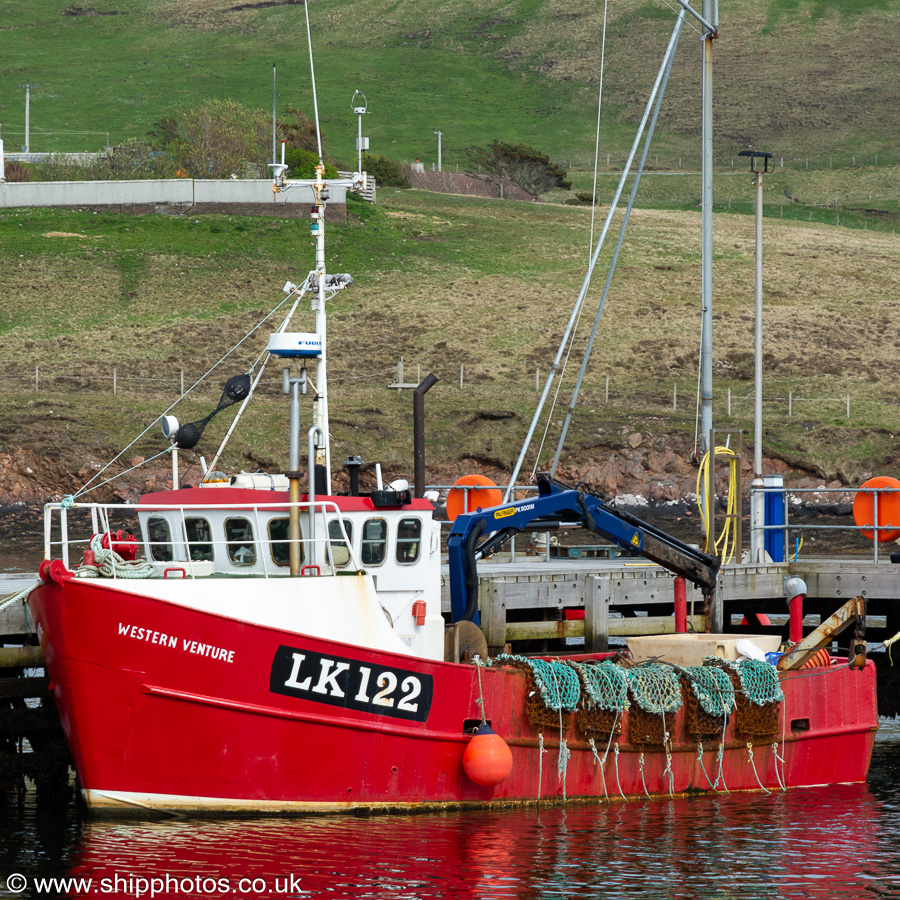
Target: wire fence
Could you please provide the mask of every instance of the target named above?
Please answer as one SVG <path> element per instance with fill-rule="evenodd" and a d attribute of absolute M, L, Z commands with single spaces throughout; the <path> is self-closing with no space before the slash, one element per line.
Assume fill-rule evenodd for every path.
<path fill-rule="evenodd" d="M 158 397 L 168 399 L 184 396 L 199 376 L 184 369 L 173 370 L 170 375 L 145 375 L 123 367 L 75 373 L 37 365 L 33 371 L 0 374 L 0 379 L 14 390 L 47 400 L 68 395 L 99 397 Z M 768 415 L 785 420 L 801 416 L 805 420 L 837 422 L 859 422 L 874 411 L 900 405 L 900 401 L 860 393 L 860 386 L 852 383 L 831 383 L 821 393 L 809 384 L 785 384 L 769 379 L 764 390 L 763 403 Z M 673 380 L 649 389 L 635 387 L 632 383 L 600 375 L 585 395 L 586 405 L 631 409 L 638 394 L 642 408 L 685 414 L 694 410 L 696 402 L 696 382 L 691 379 Z M 400 360 L 395 367 L 375 369 L 364 374 L 336 373 L 329 375 L 329 384 L 361 385 L 378 390 L 401 391 L 415 389 L 431 367 L 420 363 L 410 365 Z M 754 392 L 746 384 L 736 387 L 720 382 L 714 390 L 714 400 L 721 414 L 740 419 L 753 415 Z M 498 393 L 497 378 L 485 378 L 483 372 L 474 375 L 461 363 L 457 374 L 444 372 L 441 377 L 444 390 L 465 393 Z M 543 388 L 546 371 L 537 366 L 534 375 L 502 384 L 503 396 L 530 402 Z M 282 397 L 282 377 L 274 371 L 259 382 L 255 392 L 261 399 Z M 188 395 L 192 400 L 217 401 L 224 379 L 211 378 Z"/>

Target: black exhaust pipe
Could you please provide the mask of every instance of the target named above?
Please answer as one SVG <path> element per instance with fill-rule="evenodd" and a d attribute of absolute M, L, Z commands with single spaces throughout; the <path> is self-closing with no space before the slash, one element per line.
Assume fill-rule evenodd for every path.
<path fill-rule="evenodd" d="M 413 396 L 414 453 L 414 494 L 416 498 L 420 498 L 424 495 L 425 483 L 424 411 L 424 395 L 439 381 L 434 374 L 428 374 L 424 380 L 414 389 Z"/>

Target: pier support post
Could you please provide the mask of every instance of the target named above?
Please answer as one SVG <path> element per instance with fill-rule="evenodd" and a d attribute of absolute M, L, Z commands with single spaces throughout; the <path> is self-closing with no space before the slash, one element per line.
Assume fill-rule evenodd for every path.
<path fill-rule="evenodd" d="M 611 591 L 609 576 L 594 576 L 586 579 L 585 614 L 585 651 L 590 652 L 606 652 L 609 648 L 609 608 Z"/>
<path fill-rule="evenodd" d="M 687 633 L 686 581 L 684 576 L 676 576 L 674 580 L 675 628 L 675 632 L 679 634 Z"/>

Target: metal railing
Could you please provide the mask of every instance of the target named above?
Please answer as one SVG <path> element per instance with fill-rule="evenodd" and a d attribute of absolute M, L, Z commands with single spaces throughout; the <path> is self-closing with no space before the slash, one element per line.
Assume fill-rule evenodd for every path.
<path fill-rule="evenodd" d="M 810 532 L 814 531 L 833 532 L 872 532 L 873 562 L 879 562 L 879 545 L 884 542 L 878 538 L 888 532 L 896 531 L 900 532 L 900 522 L 880 524 L 879 508 L 886 509 L 885 495 L 900 493 L 900 488 L 883 487 L 875 488 L 868 487 L 852 488 L 823 488 L 751 487 L 751 510 L 754 494 L 782 494 L 783 523 L 759 526 L 750 525 L 751 535 L 757 530 L 765 532 L 783 532 L 784 561 L 791 559 L 790 546 L 790 532 Z M 872 515 L 873 522 L 860 524 L 802 524 L 790 521 L 790 511 L 796 496 L 802 494 L 871 495 L 873 504 Z"/>
<path fill-rule="evenodd" d="M 151 516 L 173 511 L 180 512 L 181 536 L 172 534 L 165 540 L 134 542 L 137 547 L 154 547 L 168 548 L 173 558 L 169 560 L 149 559 L 149 564 L 181 569 L 187 578 L 203 577 L 195 570 L 195 564 L 208 561 L 192 558 L 191 548 L 220 547 L 230 560 L 229 545 L 244 544 L 253 547 L 257 559 L 247 567 L 249 574 L 271 577 L 269 559 L 264 551 L 270 546 L 295 543 L 289 539 L 271 539 L 264 527 L 259 512 L 275 511 L 285 513 L 294 506 L 311 516 L 321 517 L 323 537 L 306 537 L 297 541 L 303 549 L 307 567 L 317 567 L 321 573 L 321 559 L 333 576 L 339 568 L 361 569 L 358 556 L 346 531 L 340 507 L 333 501 L 318 500 L 293 504 L 288 501 L 256 504 L 238 503 L 227 505 L 227 512 L 242 511 L 251 514 L 255 528 L 251 539 L 208 538 L 188 540 L 186 518 L 204 516 L 217 508 L 199 503 L 187 505 L 161 504 L 145 504 L 76 503 L 74 508 L 63 507 L 59 502 L 45 505 L 44 528 L 44 559 L 53 559 L 56 553 L 68 570 L 73 550 L 77 553 L 89 549 L 94 534 L 108 534 L 111 549 L 124 542 L 116 539 L 110 516 L 111 510 L 132 518 L 141 513 Z M 90 534 L 72 537 L 70 516 L 80 511 L 89 513 Z M 335 566 L 335 550 L 348 552 L 350 566 Z M 341 537 L 330 537 L 329 527 L 332 522 L 338 522 Z M 54 514 L 58 514 L 59 540 L 53 540 Z M 287 567 L 271 560 L 276 570 Z M 182 547 L 185 559 L 178 558 Z M 261 571 L 256 571 L 257 562 L 261 565 Z M 117 577 L 113 567 L 113 578 Z"/>

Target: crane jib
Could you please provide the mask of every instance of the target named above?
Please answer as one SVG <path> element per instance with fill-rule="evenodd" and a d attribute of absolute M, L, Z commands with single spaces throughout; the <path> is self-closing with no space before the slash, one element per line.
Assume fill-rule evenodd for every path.
<path fill-rule="evenodd" d="M 687 579 L 707 593 L 714 591 L 719 564 L 717 559 L 626 512 L 616 509 L 597 496 L 573 489 L 549 477 L 539 477 L 537 497 L 459 515 L 454 522 L 448 541 L 452 620 L 469 619 L 477 623 L 477 559 L 496 549 L 512 535 L 536 526 L 540 529 L 578 524 L 629 552 L 642 556 Z M 489 535 L 479 546 L 478 539 L 485 533 Z"/>

